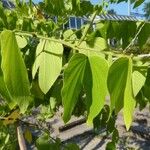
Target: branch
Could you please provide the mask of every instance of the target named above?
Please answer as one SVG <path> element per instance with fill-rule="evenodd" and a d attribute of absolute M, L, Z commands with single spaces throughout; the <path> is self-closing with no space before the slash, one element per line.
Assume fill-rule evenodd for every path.
<path fill-rule="evenodd" d="M 143 24 L 144 25 L 142 25 L 137 33 L 128 46 L 124 49 L 123 53 L 127 53 L 126 52 L 134 43 L 141 31 L 146 23 L 145 21 Z"/>
<path fill-rule="evenodd" d="M 78 44 L 78 47 L 82 42 L 82 40 L 83 42 L 87 34 L 93 23 L 95 18 L 98 13 L 98 10 L 96 10 L 92 16 L 92 19 L 90 23 L 86 28 L 85 26 L 85 29 L 81 38 Z"/>

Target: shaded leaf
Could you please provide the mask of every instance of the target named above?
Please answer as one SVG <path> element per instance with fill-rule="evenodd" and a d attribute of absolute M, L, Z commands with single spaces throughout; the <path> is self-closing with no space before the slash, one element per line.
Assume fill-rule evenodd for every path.
<path fill-rule="evenodd" d="M 32 135 L 29 129 L 26 129 L 24 132 L 24 136 L 26 140 L 29 144 L 32 143 Z"/>

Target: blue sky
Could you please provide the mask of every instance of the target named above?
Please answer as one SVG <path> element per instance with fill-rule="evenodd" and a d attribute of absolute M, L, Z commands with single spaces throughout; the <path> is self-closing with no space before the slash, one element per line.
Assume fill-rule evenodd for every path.
<path fill-rule="evenodd" d="M 123 15 L 127 15 L 128 13 L 128 4 L 124 2 L 117 4 L 112 4 L 110 7 L 110 9 L 114 9 L 117 13 L 118 14 Z M 144 4 L 141 5 L 141 6 L 135 9 L 132 9 L 133 6 L 131 6 L 131 12 L 136 12 L 142 14 L 143 14 L 143 8 Z M 95 4 L 99 3 L 101 0 L 91 0 L 92 3 Z M 145 2 L 148 2 L 150 0 L 145 0 Z"/>

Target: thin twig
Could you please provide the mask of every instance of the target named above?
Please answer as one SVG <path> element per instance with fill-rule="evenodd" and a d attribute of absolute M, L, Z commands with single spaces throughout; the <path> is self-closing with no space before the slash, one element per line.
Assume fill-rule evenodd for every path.
<path fill-rule="evenodd" d="M 89 30 L 93 24 L 94 21 L 97 14 L 98 14 L 98 10 L 96 10 L 92 16 L 92 19 L 90 23 L 86 28 L 85 26 L 85 29 L 81 38 L 79 41 L 79 42 L 77 46 L 79 46 L 82 42 L 83 40 L 84 42 L 85 37 L 86 37 Z"/>
<path fill-rule="evenodd" d="M 134 43 L 141 31 L 146 23 L 144 22 L 143 24 L 138 31 L 135 36 L 129 44 L 123 51 L 123 53 L 127 53 L 126 52 Z"/>
<path fill-rule="evenodd" d="M 15 34 L 18 35 L 26 36 L 31 37 L 34 35 L 38 38 L 41 39 L 43 39 L 51 41 L 58 43 L 60 43 L 72 49 L 77 50 L 80 52 L 81 51 L 91 51 L 99 53 L 102 53 L 108 55 L 112 54 L 110 55 L 117 57 L 121 57 L 121 56 L 126 54 L 124 53 L 125 54 L 120 53 L 116 53 L 113 51 L 100 51 L 90 48 L 83 48 L 79 46 L 75 46 L 75 45 L 68 42 L 60 39 L 56 39 L 48 37 L 45 37 L 41 35 L 36 35 L 32 33 L 23 31 L 15 31 Z M 138 59 L 142 60 L 146 58 L 146 59 L 150 58 L 150 55 L 146 54 L 147 55 L 138 55 L 133 57 L 133 59 L 138 60 Z M 141 32 L 142 28 L 145 25 L 143 24 L 140 28 L 134 39 L 132 41 L 124 51 L 129 48 L 131 44 L 132 46 L 132 42 L 134 42 L 134 41 L 137 37 L 140 32 Z"/>

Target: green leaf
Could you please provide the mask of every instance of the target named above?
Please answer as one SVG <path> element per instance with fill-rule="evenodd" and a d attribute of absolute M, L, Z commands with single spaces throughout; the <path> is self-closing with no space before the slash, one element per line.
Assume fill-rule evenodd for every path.
<path fill-rule="evenodd" d="M 80 150 L 79 146 L 77 144 L 71 143 L 69 144 L 67 144 L 64 150 Z"/>
<path fill-rule="evenodd" d="M 150 68 L 147 69 L 147 74 L 146 79 L 143 90 L 144 96 L 148 99 L 149 99 L 150 102 Z"/>
<path fill-rule="evenodd" d="M 30 94 L 29 83 L 27 72 L 24 62 L 22 58 L 20 50 L 19 50 L 15 36 L 15 35 L 12 31 L 6 30 L 1 33 L 1 40 L 0 38 L 1 45 L 1 49 L 2 61 L 1 65 L 4 77 L 4 81 L 7 87 L 7 88 L 11 95 L 14 101 L 18 104 L 20 108 L 22 113 L 25 112 L 31 100 Z"/>
<path fill-rule="evenodd" d="M 132 122 L 132 117 L 134 110 L 135 106 L 135 102 L 136 103 L 134 98 L 133 98 L 132 83 L 132 63 L 131 59 L 129 59 L 128 64 L 128 72 L 127 77 L 126 86 L 124 94 L 124 106 L 123 111 L 124 119 L 127 130 L 129 130 L 130 127 Z"/>
<path fill-rule="evenodd" d="M 94 39 L 92 48 L 95 50 L 100 51 L 105 50 L 107 47 L 107 43 L 105 39 L 100 37 L 98 37 Z"/>
<path fill-rule="evenodd" d="M 62 68 L 62 58 L 63 48 L 62 44 L 46 40 L 41 40 L 38 46 L 37 45 L 36 55 L 36 59 L 34 64 L 32 73 L 34 78 L 37 71 L 39 68 L 39 85 L 42 91 L 46 94 L 51 87 L 53 85 L 60 73 Z"/>
<path fill-rule="evenodd" d="M 141 5 L 145 0 L 136 0 L 136 1 L 133 8 L 135 8 Z"/>
<path fill-rule="evenodd" d="M 55 143 L 51 141 L 49 136 L 45 134 L 41 135 L 36 141 L 36 146 L 38 150 L 60 150 L 61 148 L 61 143 L 59 139 L 56 139 Z"/>
<path fill-rule="evenodd" d="M 139 72 L 138 71 L 134 71 L 132 74 L 132 82 L 133 88 L 134 98 L 136 96 L 143 86 L 145 82 L 146 78 Z"/>
<path fill-rule="evenodd" d="M 3 73 L 2 72 L 1 67 L 0 70 L 0 94 L 2 97 L 8 104 L 11 109 L 14 107 L 16 103 L 14 102 L 8 90 L 4 81 Z"/>
<path fill-rule="evenodd" d="M 107 78 L 108 68 L 108 64 L 105 59 L 102 58 L 98 56 L 89 56 L 89 62 L 92 75 L 91 78 L 92 79 L 88 78 L 86 79 L 91 80 L 91 83 L 93 83 L 86 88 L 90 88 L 89 92 L 91 92 L 91 96 L 92 104 L 91 104 L 88 116 L 87 124 L 92 124 L 94 118 L 98 115 L 102 108 L 103 108 L 105 99 L 107 92 Z M 88 76 L 88 74 L 85 75 Z"/>
<path fill-rule="evenodd" d="M 144 45 L 148 39 L 150 34 L 150 25 L 147 23 L 146 23 L 141 30 L 141 31 L 138 36 L 138 41 L 140 48 L 143 48 Z M 143 24 L 142 22 L 141 25 L 139 26 L 139 30 Z"/>
<path fill-rule="evenodd" d="M 111 103 L 110 107 L 112 112 L 114 108 L 116 113 L 117 113 L 121 110 L 122 106 L 124 110 L 123 116 L 124 114 L 124 119 L 127 130 L 128 130 L 131 124 L 132 120 L 132 114 L 134 110 L 135 105 L 135 101 L 133 98 L 132 83 L 131 79 L 132 75 L 132 63 L 130 58 L 125 57 L 121 57 L 112 64 L 109 70 L 107 84 L 108 84 L 108 88 L 110 95 Z"/>
<path fill-rule="evenodd" d="M 77 39 L 77 38 L 74 32 L 72 31 L 74 30 L 68 29 L 70 30 L 66 30 L 63 34 L 64 39 L 68 39 L 73 40 Z"/>
<path fill-rule="evenodd" d="M 114 142 L 108 142 L 106 146 L 106 150 L 116 150 L 116 146 Z"/>
<path fill-rule="evenodd" d="M 108 65 L 106 61 L 102 58 L 96 55 L 90 55 L 88 58 L 86 55 L 82 54 L 75 54 L 71 59 L 68 65 L 68 66 L 64 72 L 64 83 L 62 91 L 62 97 L 64 108 L 64 113 L 63 118 L 66 123 L 70 118 L 73 110 L 77 102 L 79 94 L 83 86 L 85 88 L 87 96 L 87 100 L 88 118 L 87 122 L 90 124 L 92 123 L 94 118 L 98 115 L 102 108 L 104 104 L 105 97 L 107 92 L 107 88 L 106 83 L 107 77 Z"/>
<path fill-rule="evenodd" d="M 23 48 L 27 45 L 27 41 L 25 37 L 23 37 L 16 35 L 16 37 L 17 43 L 19 48 Z"/>
<path fill-rule="evenodd" d="M 128 58 L 124 57 L 123 57 L 121 58 L 120 58 L 113 63 L 110 68 L 108 74 L 108 81 L 107 79 L 108 89 L 110 94 L 111 106 L 110 104 L 111 113 L 115 107 L 115 112 L 118 113 L 123 106 L 124 94 L 125 89 L 126 85 L 127 76 L 128 66 Z"/>
<path fill-rule="evenodd" d="M 70 60 L 67 69 L 65 69 L 64 74 L 64 82 L 62 90 L 62 100 L 64 108 L 64 112 L 63 117 L 64 122 L 67 122 L 70 118 L 73 110 L 77 102 L 79 94 L 81 90 L 83 82 L 84 73 L 87 61 L 88 61 L 88 59 L 85 55 L 81 54 L 75 54 Z"/>

